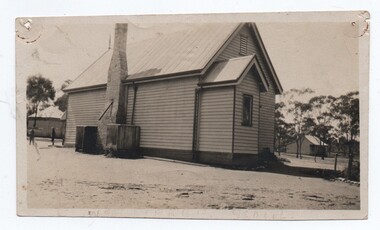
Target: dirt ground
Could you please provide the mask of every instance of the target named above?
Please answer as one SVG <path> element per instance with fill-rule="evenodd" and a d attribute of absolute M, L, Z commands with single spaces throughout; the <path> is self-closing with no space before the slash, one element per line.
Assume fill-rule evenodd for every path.
<path fill-rule="evenodd" d="M 203 165 L 153 158 L 132 160 L 126 159 L 107 158 L 102 155 L 92 155 L 77 153 L 71 148 L 48 147 L 48 141 L 38 140 L 36 146 L 28 145 L 28 167 L 27 171 L 28 183 L 28 208 L 85 208 L 116 209 L 137 208 L 184 209 L 335 209 L 360 209 L 359 187 L 338 181 L 334 182 L 318 178 L 290 173 L 284 174 L 269 172 L 248 171 L 224 169 Z M 296 165 L 301 163 L 294 160 Z"/>
<path fill-rule="evenodd" d="M 276 156 L 287 159 L 291 162 L 290 163 L 286 163 L 287 165 L 300 167 L 304 167 L 320 169 L 325 169 L 334 170 L 334 167 L 335 159 L 332 155 L 332 157 L 325 157 L 323 161 L 319 156 L 315 158 L 314 156 L 306 155 L 307 154 L 302 155 L 302 159 L 296 158 L 296 154 L 282 153 L 279 156 L 276 152 Z M 338 156 L 337 161 L 337 170 L 343 171 L 348 165 L 348 158 L 344 158 L 343 156 Z"/>

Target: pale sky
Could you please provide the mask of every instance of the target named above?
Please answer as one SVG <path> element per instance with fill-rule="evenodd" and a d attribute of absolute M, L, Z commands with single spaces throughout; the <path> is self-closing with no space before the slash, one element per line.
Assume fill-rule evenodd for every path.
<path fill-rule="evenodd" d="M 263 40 L 277 74 L 283 86 L 284 90 L 288 90 L 292 88 L 304 88 L 309 87 L 316 91 L 317 94 L 329 94 L 338 96 L 347 92 L 359 89 L 359 74 L 358 43 L 357 28 L 350 23 L 268 23 L 258 25 Z"/>
<path fill-rule="evenodd" d="M 358 77 L 358 48 L 357 27 L 350 23 L 311 23 L 288 22 L 284 23 L 257 23 L 258 27 L 265 45 L 284 90 L 309 87 L 315 90 L 317 94 L 330 94 L 335 96 L 359 89 Z M 113 35 L 113 24 L 106 23 L 88 24 L 68 24 L 62 23 L 56 24 L 46 24 L 43 20 L 33 19 L 32 29 L 28 32 L 19 27 L 20 35 L 28 38 L 24 41 L 37 41 L 28 43 L 22 42 L 20 38 L 16 39 L 17 76 L 26 78 L 31 75 L 39 73 L 53 81 L 55 87 L 59 88 L 65 79 L 74 79 L 108 48 L 110 35 Z M 184 30 L 189 25 L 183 24 L 160 24 L 154 27 L 150 24 L 130 24 L 128 34 L 129 43 L 156 36 L 162 33 L 168 33 L 179 30 Z"/>

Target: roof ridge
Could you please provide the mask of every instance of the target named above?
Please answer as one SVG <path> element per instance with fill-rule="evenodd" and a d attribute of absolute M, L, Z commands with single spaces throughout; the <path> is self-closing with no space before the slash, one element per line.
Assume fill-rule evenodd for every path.
<path fill-rule="evenodd" d="M 228 25 L 235 25 L 237 26 L 241 23 L 204 23 L 198 22 L 200 23 L 190 23 L 197 26 L 194 26 L 194 27 L 187 30 L 186 29 L 182 30 L 180 30 L 168 33 L 163 33 L 154 37 L 144 39 L 137 41 L 132 42 L 128 44 L 127 42 L 127 48 L 128 50 L 128 46 L 132 46 L 144 43 L 145 42 L 161 38 L 170 36 L 174 36 L 181 33 L 190 33 L 190 32 L 195 30 L 199 30 L 200 27 L 204 27 L 212 25 L 217 25 L 221 24 Z"/>
<path fill-rule="evenodd" d="M 237 30 L 242 23 L 203 23 L 192 23 L 184 28 L 159 35 L 150 38 L 127 44 L 127 53 L 128 75 L 128 80 L 143 80 L 149 78 L 159 77 L 167 75 L 172 76 L 176 74 L 188 73 L 192 71 L 200 71 L 215 60 L 215 56 Z M 88 88 L 94 86 L 105 86 L 107 82 L 107 70 L 110 64 L 108 59 L 113 49 L 108 49 L 75 78 L 73 82 L 66 88 L 64 92 L 68 92 L 75 89 Z M 251 58 L 246 56 L 240 58 L 244 59 Z"/>

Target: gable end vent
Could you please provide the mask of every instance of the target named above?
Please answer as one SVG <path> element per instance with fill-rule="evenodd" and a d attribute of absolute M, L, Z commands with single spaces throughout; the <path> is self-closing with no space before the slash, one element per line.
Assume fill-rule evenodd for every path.
<path fill-rule="evenodd" d="M 247 54 L 247 53 L 248 37 L 243 35 L 240 35 L 240 54 L 244 56 L 248 55 Z"/>

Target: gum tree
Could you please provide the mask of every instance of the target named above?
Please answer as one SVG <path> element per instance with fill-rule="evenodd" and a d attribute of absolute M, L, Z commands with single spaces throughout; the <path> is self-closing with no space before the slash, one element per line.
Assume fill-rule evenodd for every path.
<path fill-rule="evenodd" d="M 27 78 L 27 87 L 26 91 L 28 102 L 29 100 L 29 105 L 32 109 L 33 113 L 34 111 L 35 117 L 33 127 L 37 126 L 36 125 L 36 121 L 37 117 L 38 109 L 40 105 L 49 101 L 49 99 L 54 100 L 55 94 L 55 90 L 52 84 L 52 81 L 48 79 L 43 77 L 39 74 L 31 76 Z"/>
<path fill-rule="evenodd" d="M 332 96 L 315 96 L 308 101 L 311 106 L 312 112 L 312 117 L 311 117 L 313 125 L 312 131 L 311 131 L 313 135 L 319 138 L 320 142 L 319 144 L 322 145 L 322 141 L 326 143 L 329 143 L 331 139 L 331 133 L 332 135 L 334 117 L 331 111 L 332 109 L 332 104 L 336 99 Z M 323 154 L 322 157 L 323 160 Z"/>
<path fill-rule="evenodd" d="M 305 89 L 292 89 L 287 93 L 289 96 L 287 113 L 292 117 L 292 128 L 295 134 L 295 137 L 297 149 L 296 157 L 302 159 L 302 145 L 306 134 L 310 131 L 310 127 L 307 123 L 309 116 L 310 118 L 311 106 L 309 103 L 305 103 L 301 100 L 314 92 L 311 88 L 307 88 Z"/>
<path fill-rule="evenodd" d="M 55 102 L 53 103 L 63 112 L 65 112 L 67 110 L 68 98 L 68 94 L 66 93 L 64 93 L 61 97 L 57 98 Z M 64 82 L 61 87 L 61 90 L 65 89 L 67 86 L 71 84 L 72 80 L 69 80 L 69 79 L 65 81 Z"/>
<path fill-rule="evenodd" d="M 359 137 L 360 131 L 359 124 L 360 126 L 359 113 L 359 91 L 353 91 L 355 92 L 350 92 L 337 98 L 332 104 L 332 112 L 335 119 L 337 123 L 337 127 L 336 129 L 338 134 L 345 139 L 345 144 L 348 149 L 349 160 L 348 164 L 347 177 L 350 179 L 352 176 L 353 156 L 354 158 L 353 149 L 353 145 L 357 137 Z"/>
<path fill-rule="evenodd" d="M 284 111 L 285 104 L 282 102 L 275 104 L 275 146 L 276 144 L 278 150 L 278 154 L 280 155 L 281 149 L 281 147 L 291 142 L 294 138 L 294 134 L 292 131 L 292 124 L 289 123 L 285 121 Z"/>

